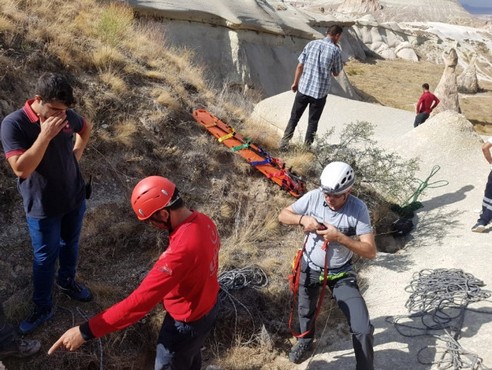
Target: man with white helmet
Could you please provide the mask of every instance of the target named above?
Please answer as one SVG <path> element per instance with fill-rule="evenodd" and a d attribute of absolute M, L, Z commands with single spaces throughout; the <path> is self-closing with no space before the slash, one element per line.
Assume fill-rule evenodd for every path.
<path fill-rule="evenodd" d="M 217 277 L 220 240 L 215 224 L 209 217 L 186 207 L 174 183 L 163 177 L 157 176 L 150 176 L 139 182 L 134 188 L 131 200 L 133 209 L 139 220 L 149 222 L 159 230 L 167 230 L 169 234 L 169 245 L 139 286 L 128 297 L 93 317 L 86 322 L 65 332 L 50 349 L 48 355 L 61 346 L 73 351 L 80 347 L 85 341 L 125 328 L 141 319 L 156 305 L 161 301 L 167 313 L 159 335 L 156 353 L 155 370 L 182 369 L 199 370 L 201 366 L 201 347 L 217 319 L 219 286 Z"/>
<path fill-rule="evenodd" d="M 370 321 L 367 307 L 358 287 L 355 273 L 352 268 L 351 259 L 354 254 L 370 259 L 376 257 L 376 246 L 367 206 L 363 201 L 350 193 L 355 180 L 355 174 L 351 166 L 342 162 L 332 162 L 325 167 L 321 175 L 321 187 L 307 193 L 290 206 L 283 209 L 279 215 L 279 221 L 288 225 L 300 225 L 305 231 L 305 244 L 300 265 L 298 300 L 298 315 L 301 335 L 289 354 L 290 361 L 300 363 L 312 346 L 315 329 L 315 311 L 325 274 L 324 269 L 328 271 L 327 284 L 334 298 L 346 317 L 350 326 L 357 365 L 356 370 L 373 370 L 373 327 Z"/>

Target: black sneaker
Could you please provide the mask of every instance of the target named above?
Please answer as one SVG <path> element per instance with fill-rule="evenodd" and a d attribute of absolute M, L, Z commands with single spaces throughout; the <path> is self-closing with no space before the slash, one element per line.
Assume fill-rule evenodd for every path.
<path fill-rule="evenodd" d="M 92 300 L 93 296 L 91 290 L 81 283 L 77 283 L 74 279 L 68 279 L 64 282 L 58 282 L 58 285 L 62 293 L 66 294 L 72 299 L 83 302 L 88 302 Z"/>
<path fill-rule="evenodd" d="M 0 359 L 9 357 L 13 357 L 22 358 L 31 356 L 35 354 L 39 351 L 41 347 L 41 343 L 37 340 L 27 340 L 17 339 L 12 345 L 5 349 L 0 351 Z"/>
<path fill-rule="evenodd" d="M 289 353 L 289 360 L 294 363 L 298 364 L 302 362 L 306 356 L 307 352 L 311 349 L 312 345 L 312 341 L 307 342 L 305 341 L 298 341 L 291 349 Z"/>
<path fill-rule="evenodd" d="M 19 331 L 24 335 L 32 332 L 39 327 L 39 326 L 52 318 L 54 314 L 54 308 L 48 309 L 44 309 L 36 307 L 29 317 L 21 322 L 19 326 Z"/>

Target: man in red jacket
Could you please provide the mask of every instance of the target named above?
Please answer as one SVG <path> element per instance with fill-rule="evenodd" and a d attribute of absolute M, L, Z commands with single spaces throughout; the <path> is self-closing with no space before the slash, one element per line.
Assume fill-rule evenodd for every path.
<path fill-rule="evenodd" d="M 159 336 L 156 353 L 155 369 L 201 369 L 201 348 L 216 320 L 218 309 L 218 296 L 219 286 L 217 277 L 220 240 L 215 224 L 209 217 L 186 207 L 174 183 L 163 177 L 153 176 L 144 179 L 137 184 L 132 193 L 132 206 L 139 220 L 149 222 L 156 228 L 169 231 L 169 245 L 139 286 L 128 297 L 93 317 L 81 325 L 67 330 L 51 347 L 47 354 L 52 354 L 60 345 L 71 351 L 77 350 L 85 341 L 128 327 L 142 318 L 156 305 L 161 301 L 167 312 Z"/>
<path fill-rule="evenodd" d="M 430 114 L 435 107 L 440 103 L 440 100 L 433 94 L 429 91 L 430 88 L 428 83 L 424 83 L 422 86 L 423 92 L 416 106 L 416 117 L 414 123 L 414 128 L 425 122 L 429 118 Z"/>

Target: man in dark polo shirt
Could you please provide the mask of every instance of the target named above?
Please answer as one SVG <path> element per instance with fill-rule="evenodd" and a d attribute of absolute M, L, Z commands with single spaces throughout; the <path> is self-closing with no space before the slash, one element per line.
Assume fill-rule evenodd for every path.
<path fill-rule="evenodd" d="M 22 196 L 34 254 L 33 265 L 33 296 L 34 310 L 19 326 L 20 333 L 28 334 L 53 316 L 52 288 L 55 277 L 56 263 L 58 259 L 57 283 L 61 290 L 73 299 L 89 302 L 92 298 L 91 290 L 75 281 L 79 246 L 79 238 L 86 206 L 85 201 L 85 184 L 80 171 L 78 163 L 88 142 L 91 131 L 91 124 L 70 108 L 75 102 L 72 88 L 66 78 L 58 74 L 45 73 L 38 79 L 34 98 L 27 101 L 24 107 L 8 115 L 1 123 L 1 140 L 6 158 L 18 180 L 18 188 Z"/>

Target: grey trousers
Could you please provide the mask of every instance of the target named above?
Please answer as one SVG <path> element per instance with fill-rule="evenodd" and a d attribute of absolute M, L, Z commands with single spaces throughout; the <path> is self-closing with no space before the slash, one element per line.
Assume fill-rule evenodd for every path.
<path fill-rule="evenodd" d="M 356 279 L 355 274 L 344 278 L 334 282 L 330 282 L 328 285 L 337 304 L 344 314 L 350 327 L 356 360 L 356 370 L 374 370 L 373 361 L 374 356 L 373 345 L 373 338 L 374 328 L 370 322 L 369 315 L 366 304 L 359 290 Z M 311 328 L 309 334 L 299 340 L 308 342 L 313 340 L 315 329 L 314 318 L 321 285 L 319 278 L 322 272 L 315 271 L 309 268 L 306 262 L 302 259 L 299 284 L 298 303 L 298 312 L 300 328 L 300 332 L 303 333 Z"/>

